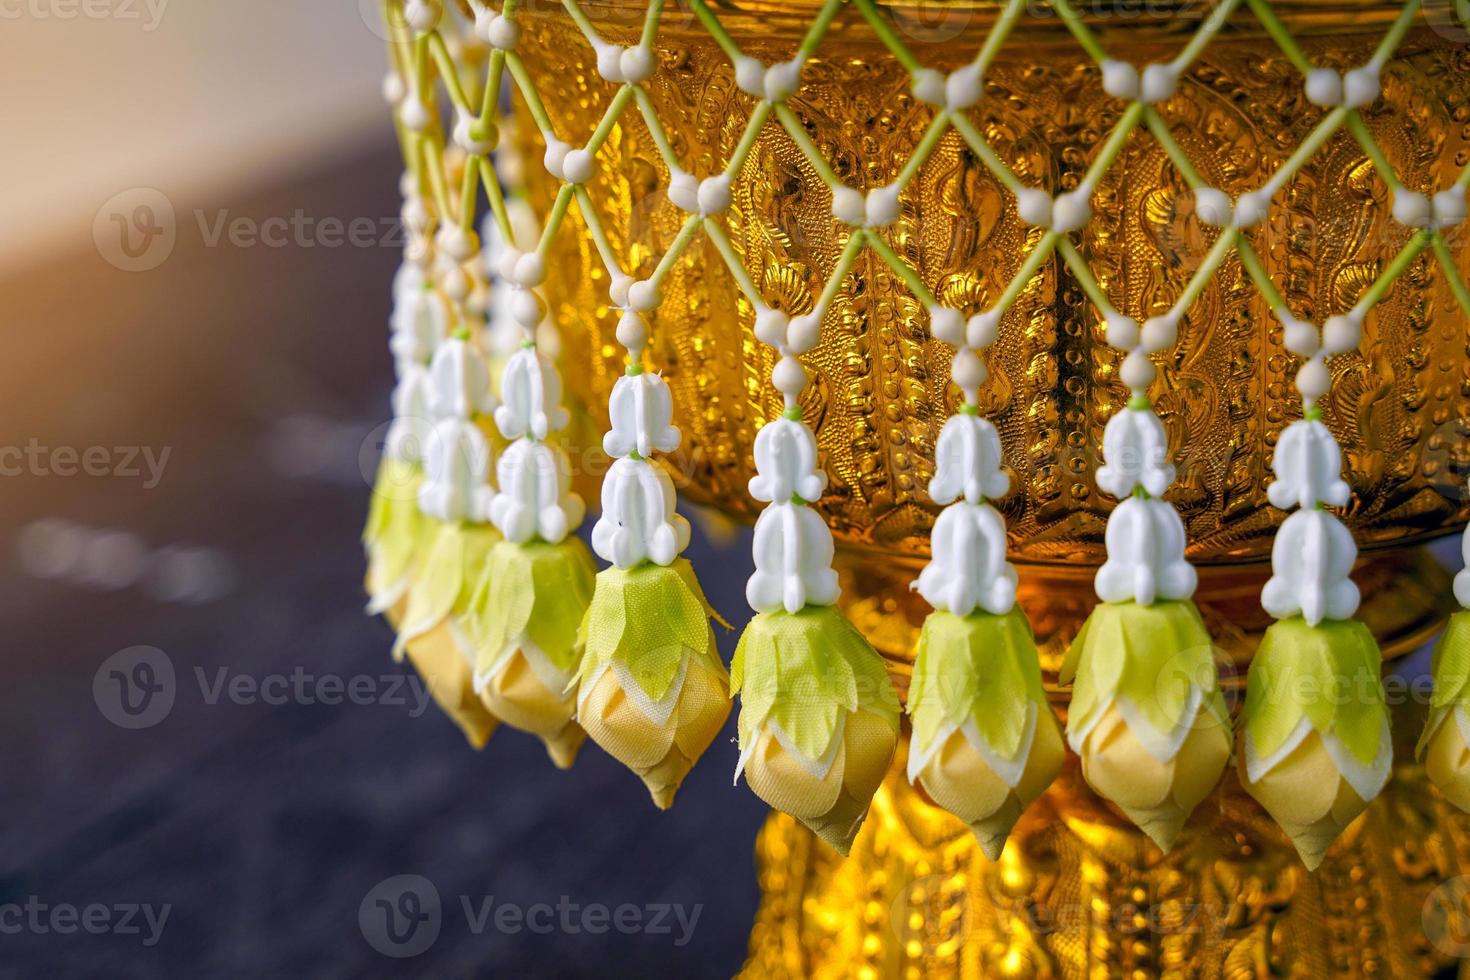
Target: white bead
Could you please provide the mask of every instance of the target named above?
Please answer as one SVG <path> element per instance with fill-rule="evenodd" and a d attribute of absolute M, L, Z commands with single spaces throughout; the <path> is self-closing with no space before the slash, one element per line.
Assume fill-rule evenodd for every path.
<path fill-rule="evenodd" d="M 820 341 L 820 334 L 823 315 L 818 310 L 793 318 L 787 332 L 787 349 L 793 354 L 802 354 L 814 348 Z"/>
<path fill-rule="evenodd" d="M 1143 325 L 1140 336 L 1143 353 L 1149 354 L 1161 352 L 1174 346 L 1178 339 L 1178 318 L 1171 314 L 1149 318 Z"/>
<path fill-rule="evenodd" d="M 1149 64 L 1143 71 L 1141 77 L 1139 100 L 1148 104 L 1166 101 L 1175 94 L 1178 76 L 1176 69 L 1171 64 Z"/>
<path fill-rule="evenodd" d="M 1000 310 L 992 309 L 973 315 L 966 323 L 965 341 L 969 346 L 978 350 L 987 348 L 994 344 L 998 338 L 1002 314 Z"/>
<path fill-rule="evenodd" d="M 1331 108 L 1343 104 L 1343 79 L 1339 73 L 1329 68 L 1314 68 L 1307 74 L 1305 82 L 1305 93 L 1308 100 L 1314 104 L 1322 107 Z"/>
<path fill-rule="evenodd" d="M 900 212 L 900 204 L 899 200 L 900 188 L 895 183 L 870 190 L 867 195 L 865 205 L 867 224 L 873 227 L 884 227 L 890 225 L 898 219 Z"/>
<path fill-rule="evenodd" d="M 1330 375 L 1322 357 L 1318 355 L 1308 360 L 1299 371 L 1296 378 L 1296 387 L 1307 403 L 1314 403 L 1327 393 L 1330 387 Z"/>
<path fill-rule="evenodd" d="M 1021 219 L 1030 225 L 1050 229 L 1052 224 L 1053 204 L 1051 197 L 1045 191 L 1035 188 L 1024 188 L 1016 193 L 1017 212 Z"/>
<path fill-rule="evenodd" d="M 764 98 L 765 66 L 758 60 L 749 56 L 741 55 L 734 60 L 734 68 L 736 83 L 740 89 L 757 98 Z"/>
<path fill-rule="evenodd" d="M 1087 223 L 1092 214 L 1090 201 L 1093 189 L 1085 183 L 1072 190 L 1057 196 L 1052 205 L 1052 230 L 1060 233 L 1064 233 L 1079 229 Z"/>
<path fill-rule="evenodd" d="M 544 282 L 546 275 L 545 265 L 542 257 L 537 251 L 521 255 L 516 259 L 512 271 L 512 280 L 521 287 L 534 288 Z"/>
<path fill-rule="evenodd" d="M 477 140 L 472 137 L 471 128 L 477 121 L 467 114 L 458 113 L 453 133 L 453 139 L 457 146 L 468 154 L 476 156 L 486 156 L 495 150 L 498 140 L 498 132 L 494 124 L 486 124 L 486 139 Z"/>
<path fill-rule="evenodd" d="M 399 111 L 400 117 L 405 127 L 414 132 L 422 132 L 429 124 L 431 117 L 428 109 L 418 97 L 410 96 L 401 105 Z"/>
<path fill-rule="evenodd" d="M 407 92 L 407 87 L 402 77 L 395 72 L 390 72 L 384 77 L 382 91 L 383 97 L 388 104 L 395 106 L 402 102 Z"/>
<path fill-rule="evenodd" d="M 1228 227 L 1233 217 L 1233 205 L 1229 196 L 1222 190 L 1212 187 L 1202 187 L 1194 190 L 1195 212 L 1203 223 L 1216 227 Z"/>
<path fill-rule="evenodd" d="M 1467 213 L 1467 191 L 1463 188 L 1449 188 L 1435 194 L 1432 201 L 1432 209 L 1436 229 L 1450 228 L 1465 220 Z"/>
<path fill-rule="evenodd" d="M 944 343 L 957 347 L 962 346 L 965 341 L 965 326 L 962 314 L 958 310 L 936 305 L 929 308 L 931 334 Z"/>
<path fill-rule="evenodd" d="M 520 37 L 520 28 L 514 21 L 503 15 L 497 15 L 490 19 L 483 39 L 494 48 L 505 51 L 513 50 L 518 44 Z"/>
<path fill-rule="evenodd" d="M 1154 380 L 1157 374 L 1157 368 L 1141 348 L 1136 348 L 1126 356 L 1120 370 L 1120 376 L 1126 386 L 1136 392 L 1145 391 Z"/>
<path fill-rule="evenodd" d="M 1280 311 L 1277 316 L 1282 320 L 1284 328 L 1283 341 L 1287 350 L 1304 358 L 1310 358 L 1319 351 L 1321 344 L 1320 335 L 1316 327 L 1295 317 L 1288 312 Z"/>
<path fill-rule="evenodd" d="M 754 333 L 758 340 L 772 347 L 780 348 L 786 345 L 790 318 L 782 311 L 767 307 L 757 314 L 754 326 Z"/>
<path fill-rule="evenodd" d="M 945 91 L 946 108 L 956 111 L 968 108 L 979 101 L 983 93 L 983 78 L 980 65 L 972 63 L 951 72 L 946 80 Z"/>
<path fill-rule="evenodd" d="M 420 33 L 425 33 L 433 30 L 437 27 L 442 15 L 442 8 L 438 0 L 409 0 L 404 9 L 405 19 L 414 30 Z"/>
<path fill-rule="evenodd" d="M 914 95 L 920 100 L 935 106 L 945 107 L 947 99 L 946 90 L 947 82 L 946 77 L 938 71 L 930 68 L 921 68 L 913 73 L 911 89 Z"/>
<path fill-rule="evenodd" d="M 635 355 L 643 349 L 647 342 L 648 333 L 646 324 L 642 316 L 636 311 L 630 309 L 624 311 L 621 316 L 616 329 L 616 338 L 618 343 Z"/>
<path fill-rule="evenodd" d="M 430 215 L 424 202 L 418 198 L 412 198 L 404 203 L 402 214 L 403 221 L 412 231 L 422 233 L 427 229 L 430 221 Z"/>
<path fill-rule="evenodd" d="M 467 298 L 470 292 L 470 282 L 468 276 L 460 266 L 456 265 L 447 270 L 441 277 L 441 285 L 446 295 L 454 302 L 461 303 Z"/>
<path fill-rule="evenodd" d="M 853 188 L 842 186 L 833 191 L 832 206 L 832 213 L 839 220 L 851 226 L 863 226 L 866 222 L 866 202 L 862 194 Z"/>
<path fill-rule="evenodd" d="M 1343 105 L 1351 109 L 1364 107 L 1376 100 L 1380 96 L 1381 88 L 1378 68 L 1370 64 L 1348 71 L 1343 78 Z"/>
<path fill-rule="evenodd" d="M 784 395 L 795 398 L 805 388 L 807 381 L 806 371 L 794 356 L 786 355 L 779 360 L 772 373 L 772 380 L 774 387 Z"/>
<path fill-rule="evenodd" d="M 543 310 L 541 302 L 535 293 L 529 290 L 517 288 L 513 290 L 510 302 L 511 313 L 515 322 L 527 330 L 531 330 L 538 326 L 543 318 Z"/>
<path fill-rule="evenodd" d="M 1116 98 L 1132 101 L 1137 99 L 1139 94 L 1139 78 L 1137 70 L 1129 63 L 1108 59 L 1101 64 L 1104 90 Z"/>
<path fill-rule="evenodd" d="M 1108 344 L 1117 349 L 1125 351 L 1132 351 L 1139 343 L 1139 326 L 1134 318 L 1114 311 L 1106 316 L 1105 338 Z"/>
<path fill-rule="evenodd" d="M 699 183 L 697 194 L 698 211 L 703 215 L 719 214 L 729 209 L 732 203 L 731 176 L 727 174 L 721 174 L 704 179 Z"/>
<path fill-rule="evenodd" d="M 648 280 L 642 280 L 633 282 L 628 291 L 628 306 L 637 311 L 645 311 L 654 309 L 660 303 L 660 297 L 655 284 Z"/>
<path fill-rule="evenodd" d="M 1332 355 L 1347 353 L 1358 349 L 1362 336 L 1362 324 L 1360 319 L 1352 314 L 1330 316 L 1323 326 L 1323 348 L 1327 354 Z"/>
<path fill-rule="evenodd" d="M 447 224 L 442 227 L 436 236 L 436 246 L 456 262 L 464 262 L 478 251 L 478 236 L 473 232 L 466 232 L 456 224 Z"/>
<path fill-rule="evenodd" d="M 571 149 L 569 145 L 558 139 L 553 137 L 548 139 L 543 161 L 546 170 L 553 176 L 559 179 L 565 179 L 564 163 Z"/>
<path fill-rule="evenodd" d="M 1433 222 L 1432 204 L 1426 195 L 1400 187 L 1393 193 L 1392 213 L 1396 221 L 1409 227 L 1422 228 L 1429 227 Z"/>
<path fill-rule="evenodd" d="M 635 46 L 623 50 L 620 56 L 620 65 L 622 74 L 625 81 L 634 84 L 642 82 L 652 75 L 656 67 L 656 62 L 651 49 L 641 46 Z"/>
<path fill-rule="evenodd" d="M 511 244 L 500 242 L 497 232 L 494 241 L 494 247 L 499 249 L 493 260 L 495 273 L 503 280 L 512 283 L 518 282 L 516 267 L 523 254 Z"/>
<path fill-rule="evenodd" d="M 686 212 L 693 213 L 699 210 L 698 196 L 699 182 L 694 176 L 682 170 L 675 169 L 670 172 L 670 179 L 667 193 L 670 200 L 677 207 Z"/>
<path fill-rule="evenodd" d="M 1270 205 L 1270 198 L 1265 191 L 1259 190 L 1240 195 L 1235 206 L 1235 223 L 1238 228 L 1248 228 L 1257 224 L 1266 218 Z"/>
<path fill-rule="evenodd" d="M 966 395 L 967 399 L 973 402 L 979 389 L 987 379 L 987 373 L 983 362 L 973 350 L 967 347 L 960 347 L 953 359 L 951 368 L 952 380 Z"/>
<path fill-rule="evenodd" d="M 419 234 L 411 235 L 410 240 L 405 250 L 405 259 L 410 262 L 426 269 L 432 256 L 432 249 L 426 236 Z"/>
<path fill-rule="evenodd" d="M 620 61 L 621 49 L 617 46 L 599 40 L 593 42 L 595 47 L 597 71 L 604 80 L 620 85 L 625 80 Z"/>
<path fill-rule="evenodd" d="M 610 280 L 609 289 L 609 295 L 611 303 L 614 307 L 623 308 L 629 306 L 629 292 L 635 280 L 631 276 L 621 273 L 615 273 Z"/>
<path fill-rule="evenodd" d="M 565 157 L 563 165 L 564 176 L 567 181 L 574 184 L 582 184 L 591 179 L 594 174 L 594 161 L 591 153 L 584 149 L 576 149 L 568 152 Z"/>
<path fill-rule="evenodd" d="M 766 99 L 772 102 L 780 102 L 790 97 L 796 90 L 802 65 L 798 58 L 790 61 L 775 64 L 766 69 L 763 82 L 763 88 Z"/>

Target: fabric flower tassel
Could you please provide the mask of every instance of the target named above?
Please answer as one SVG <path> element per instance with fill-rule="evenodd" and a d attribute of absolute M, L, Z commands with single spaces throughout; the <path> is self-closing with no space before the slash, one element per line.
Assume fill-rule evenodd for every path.
<path fill-rule="evenodd" d="M 411 261 L 405 261 L 395 279 L 390 347 L 394 356 L 397 380 L 392 399 L 394 415 L 385 440 L 384 455 L 375 480 L 363 541 L 367 559 L 366 585 L 369 615 L 383 614 L 395 628 L 401 623 L 414 573 L 427 545 L 426 532 L 432 527 L 420 512 L 416 497 L 423 480 L 422 454 L 431 424 L 428 405 L 429 363 L 435 348 L 447 335 L 450 315 L 446 300 L 428 284 L 423 268 Z"/>
<path fill-rule="evenodd" d="M 682 438 L 672 423 L 672 397 L 665 380 L 640 366 L 648 332 L 640 312 L 648 302 L 624 310 L 616 335 L 628 351 L 627 368 L 610 395 L 610 426 L 603 448 L 615 461 L 602 482 L 602 514 L 592 530 L 592 549 L 612 566 L 597 574 L 592 602 L 581 628 L 582 661 L 579 674 L 577 718 L 592 740 L 642 778 L 656 807 L 669 808 L 681 783 L 722 728 L 730 712 L 729 676 L 718 653 L 710 620 L 717 617 L 709 607 L 689 562 L 680 556 L 690 540 L 690 524 L 676 513 L 675 487 L 665 470 L 651 460 L 654 452 L 674 452 Z M 621 278 L 616 302 L 625 303 L 626 278 Z"/>
<path fill-rule="evenodd" d="M 784 314 L 766 309 L 757 321 L 757 334 L 779 348 L 782 356 L 773 372 L 773 383 L 785 397 L 785 413 L 759 430 L 754 449 L 757 476 L 750 481 L 750 493 L 767 504 L 756 523 L 754 539 L 755 572 L 747 583 L 746 597 L 755 614 L 740 639 L 732 667 L 732 688 L 740 694 L 738 779 L 742 771 L 752 790 L 772 807 L 792 815 L 844 856 L 848 853 L 897 748 L 899 701 L 881 657 L 835 605 L 840 593 L 830 530 L 808 503 L 820 498 L 828 482 L 818 469 L 815 434 L 802 420 L 797 400 L 808 379 L 796 357 L 817 342 L 811 323 L 786 322 Z"/>
<path fill-rule="evenodd" d="M 1347 505 L 1351 489 L 1340 477 L 1340 450 L 1316 405 L 1331 385 L 1325 356 L 1355 350 L 1361 330 L 1358 313 L 1328 320 L 1325 350 L 1311 326 L 1284 315 L 1288 348 L 1306 359 L 1295 381 L 1304 403 L 1304 418 L 1288 425 L 1278 441 L 1272 463 L 1276 479 L 1268 489 L 1269 502 L 1279 509 L 1297 508 L 1278 529 L 1272 549 L 1272 577 L 1263 588 L 1262 607 L 1278 621 L 1267 630 L 1249 671 L 1240 767 L 1245 787 L 1288 834 L 1309 870 L 1319 866 L 1328 847 L 1385 785 L 1393 765 L 1390 726 L 1381 680 L 1381 655 L 1375 638 L 1363 623 L 1352 619 L 1359 605 L 1359 590 L 1349 577 L 1358 553 L 1351 532 L 1326 507 Z"/>
<path fill-rule="evenodd" d="M 985 501 L 1007 494 L 1011 481 L 1001 468 L 1001 443 L 995 426 L 978 414 L 978 392 L 987 375 L 975 348 L 966 345 L 964 325 L 955 311 L 935 307 L 930 316 L 935 336 L 958 347 L 951 376 L 966 396 L 959 413 L 948 420 L 940 433 L 930 496 L 944 507 L 931 533 L 932 558 L 914 586 L 934 608 L 921 632 L 907 703 L 913 730 L 908 759 L 908 778 L 934 801 L 969 825 L 986 857 L 997 861 L 1010 832 L 1024 810 L 1042 794 L 1059 773 L 1066 755 L 1060 726 L 1046 699 L 1034 638 L 1025 615 L 1016 604 L 1017 571 L 1007 560 L 1005 518 Z M 978 348 L 994 341 L 994 331 L 977 330 Z"/>
<path fill-rule="evenodd" d="M 502 376 L 501 404 L 493 416 L 500 433 L 509 443 L 497 461 L 498 490 L 490 505 L 490 518 L 505 539 L 492 548 L 467 610 L 457 622 L 475 652 L 474 688 L 487 710 L 507 725 L 541 737 L 554 764 L 563 769 L 571 765 L 586 736 L 576 722 L 575 678 L 579 657 L 577 631 L 591 599 L 595 568 L 585 544 L 569 534 L 579 526 L 586 510 L 581 499 L 570 491 L 570 466 L 564 449 L 546 441 L 568 424 L 568 414 L 561 405 L 561 379 L 550 359 L 537 350 L 531 335 L 542 318 L 541 303 L 530 289 L 539 279 L 516 281 L 510 306 L 525 335 L 523 346 L 508 359 Z M 521 271 L 539 269 L 539 257 L 533 253 Z"/>
<path fill-rule="evenodd" d="M 1462 810 L 1470 813 L 1470 528 L 1461 539 L 1467 568 L 1456 574 L 1453 591 L 1463 610 L 1452 615 L 1434 652 L 1432 664 L 1433 690 L 1429 716 L 1418 746 L 1418 757 L 1424 762 L 1427 774 L 1446 799 Z"/>
<path fill-rule="evenodd" d="M 1161 498 L 1176 476 L 1168 461 L 1167 435 L 1146 394 L 1157 372 L 1148 355 L 1173 345 L 1178 331 L 1169 318 L 1152 318 L 1141 331 L 1131 318 L 1108 312 L 1108 342 L 1127 351 L 1120 375 L 1133 394 L 1127 406 L 1110 419 L 1104 433 L 1103 456 L 1108 462 L 1097 470 L 1097 486 L 1121 501 L 1108 519 L 1105 537 L 1107 559 L 1095 577 L 1095 590 L 1100 599 L 1068 651 L 1061 672 L 1062 683 L 1074 683 L 1067 724 L 1068 742 L 1081 758 L 1084 778 L 1097 794 L 1113 803 L 1164 851 L 1170 850 L 1191 812 L 1212 791 L 1231 756 L 1231 722 L 1219 684 L 1211 640 L 1192 598 L 1198 576 L 1184 557 L 1185 529 L 1176 509 Z"/>
<path fill-rule="evenodd" d="M 428 404 L 435 419 L 424 453 L 424 480 L 418 494 L 418 506 L 433 523 L 432 542 L 411 587 L 394 655 L 399 659 L 406 653 L 441 708 L 459 725 L 475 748 L 483 747 L 498 722 L 476 698 L 473 679 L 474 650 L 457 620 L 469 607 L 478 571 L 482 569 L 501 534 L 488 522 L 493 491 L 489 483 L 491 446 L 474 419 L 494 411 L 488 367 L 466 328 L 460 328 L 436 349 L 430 371 Z"/>

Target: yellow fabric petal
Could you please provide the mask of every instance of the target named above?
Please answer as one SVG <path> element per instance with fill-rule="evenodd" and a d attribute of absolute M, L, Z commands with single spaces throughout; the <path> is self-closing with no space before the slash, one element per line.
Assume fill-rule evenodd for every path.
<path fill-rule="evenodd" d="M 530 665 L 524 652 L 519 650 L 512 654 L 510 660 L 481 687 L 479 696 L 488 711 L 512 727 L 540 737 L 546 744 L 554 762 L 562 769 L 571 764 L 582 739 L 569 739 L 569 728 L 575 728 L 576 699 L 574 693 L 548 689 Z"/>
<path fill-rule="evenodd" d="M 1446 800 L 1463 811 L 1470 813 L 1470 748 L 1466 744 L 1456 715 L 1452 711 L 1445 715 L 1439 726 L 1429 736 L 1423 757 L 1427 774 Z"/>
<path fill-rule="evenodd" d="M 1213 789 L 1231 756 L 1230 731 L 1219 724 L 1210 711 L 1202 710 L 1176 756 L 1165 763 L 1156 759 L 1132 732 L 1117 707 L 1109 707 L 1087 738 L 1081 752 L 1083 776 L 1097 794 L 1113 803 L 1166 853 L 1172 846 L 1191 812 Z"/>
<path fill-rule="evenodd" d="M 442 624 L 408 641 L 406 654 L 437 704 L 461 729 L 472 747 L 482 749 L 499 721 L 484 707 L 474 691 L 472 671 L 466 658 L 456 642 L 447 623 Z"/>
<path fill-rule="evenodd" d="M 1241 768 L 1243 786 L 1267 811 L 1292 841 L 1307 868 L 1313 871 L 1320 865 L 1329 846 L 1368 805 L 1342 777 L 1317 732 L 1313 731 L 1291 752 L 1256 783 L 1251 783 L 1244 774 L 1243 754 Z"/>

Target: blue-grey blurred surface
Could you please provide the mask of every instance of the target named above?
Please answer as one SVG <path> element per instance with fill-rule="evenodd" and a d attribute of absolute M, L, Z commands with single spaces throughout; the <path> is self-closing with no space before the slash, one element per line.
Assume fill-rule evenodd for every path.
<path fill-rule="evenodd" d="M 0 284 L 10 354 L 0 364 L 0 444 L 44 451 L 24 474 L 0 478 L 0 615 L 6 680 L 0 687 L 0 975 L 30 977 L 729 976 L 739 968 L 757 900 L 751 846 L 765 809 L 744 787 L 731 787 L 733 721 L 689 779 L 671 813 L 657 812 L 637 779 L 589 743 L 570 773 L 553 770 L 537 741 L 504 728 L 477 754 L 434 708 L 417 718 L 412 702 L 325 705 L 309 692 L 330 675 L 395 702 L 409 673 L 389 660 L 390 630 L 362 613 L 360 531 L 368 500 L 372 433 L 386 416 L 391 367 L 385 343 L 389 280 L 400 256 L 397 247 L 207 246 L 195 211 L 257 220 L 292 213 L 393 222 L 397 161 L 390 149 L 246 200 L 174 201 L 180 228 L 175 253 L 155 271 L 127 274 L 88 251 Z M 130 731 L 111 722 L 93 688 L 116 682 L 103 662 L 138 645 L 162 650 L 175 674 L 173 707 L 153 726 Z M 426 878 L 441 901 L 438 938 L 416 957 L 387 957 L 368 942 L 381 882 L 404 874 Z M 744 560 L 725 561 L 702 539 L 691 552 L 715 605 L 741 618 Z M 72 475 L 56 447 L 106 447 L 108 475 Z M 299 671 L 312 683 L 275 706 L 250 696 L 251 684 L 291 683 Z M 169 911 L 159 932 L 132 906 Z"/>

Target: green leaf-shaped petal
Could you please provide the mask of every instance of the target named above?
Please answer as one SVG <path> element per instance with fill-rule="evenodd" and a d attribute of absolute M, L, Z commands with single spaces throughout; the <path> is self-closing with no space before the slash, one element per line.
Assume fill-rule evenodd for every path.
<path fill-rule="evenodd" d="M 570 537 L 555 545 L 537 540 L 523 544 L 501 541 L 491 549 L 485 568 L 479 575 L 468 609 L 459 622 L 477 651 L 477 676 L 492 671 L 502 657 L 512 654 L 524 636 L 558 669 L 567 673 L 576 667 L 578 656 L 578 631 L 591 601 L 596 570 L 589 552 L 580 539 Z"/>
<path fill-rule="evenodd" d="M 843 712 L 863 708 L 888 719 L 898 728 L 899 702 L 882 659 L 856 628 L 834 607 L 809 606 L 796 614 L 781 611 L 754 616 L 741 636 L 732 667 L 732 692 L 741 694 L 739 729 L 741 749 L 746 748 L 767 720 L 778 725 L 801 753 L 812 759 L 822 758 L 831 742 Z"/>
<path fill-rule="evenodd" d="M 1184 600 L 1141 605 L 1131 602 L 1098 604 L 1091 613 L 1067 653 L 1062 672 L 1062 681 L 1073 680 L 1073 690 L 1068 715 L 1068 732 L 1083 730 L 1116 700 L 1126 698 L 1146 723 L 1163 735 L 1172 732 L 1184 721 L 1191 690 L 1198 687 L 1204 694 L 1204 705 L 1223 724 L 1229 726 L 1229 715 L 1220 692 L 1212 642 L 1194 603 Z"/>
<path fill-rule="evenodd" d="M 979 611 L 963 618 L 940 610 L 928 615 L 920 636 L 907 705 L 912 722 L 915 747 L 925 751 L 944 727 L 972 722 L 980 735 L 1005 759 L 1015 756 L 1025 732 L 1028 702 L 1045 705 L 1045 694 L 1033 634 L 1019 605 L 1002 617 Z"/>
<path fill-rule="evenodd" d="M 491 525 L 439 523 L 428 552 L 410 591 L 402 629 L 394 649 L 395 656 L 401 656 L 407 640 L 431 630 L 450 615 L 461 613 L 468 608 L 477 574 L 483 567 L 493 546 L 502 538 Z"/>
<path fill-rule="evenodd" d="M 362 539 L 368 556 L 368 589 L 376 600 L 383 591 L 395 588 L 411 570 L 425 542 L 426 532 L 432 531 L 432 524 L 418 509 L 416 495 L 423 478 L 420 466 L 386 456 L 380 466 L 373 490 L 369 513 Z"/>
<path fill-rule="evenodd" d="M 1334 735 L 1360 762 L 1371 766 L 1377 755 L 1386 710 L 1381 679 L 1381 653 L 1373 636 L 1366 626 L 1357 620 L 1325 621 L 1312 627 L 1298 616 L 1271 625 L 1251 663 L 1244 709 L 1245 727 L 1251 748 L 1258 757 L 1269 756 L 1279 749 L 1305 716 L 1319 733 Z"/>
<path fill-rule="evenodd" d="M 710 607 L 687 560 L 680 558 L 667 567 L 648 562 L 627 570 L 611 567 L 597 574 L 593 595 L 580 629 L 579 642 L 584 651 L 580 670 L 582 678 L 615 660 L 625 665 L 635 681 L 654 702 L 662 699 L 676 679 L 685 654 L 702 657 L 709 666 L 723 674 L 724 668 L 717 651 L 711 621 L 718 618 Z"/>
<path fill-rule="evenodd" d="M 1463 610 L 1453 614 L 1433 652 L 1431 673 L 1433 682 L 1430 710 L 1416 750 L 1416 757 L 1422 757 L 1430 738 L 1456 706 L 1470 702 L 1470 611 Z"/>

